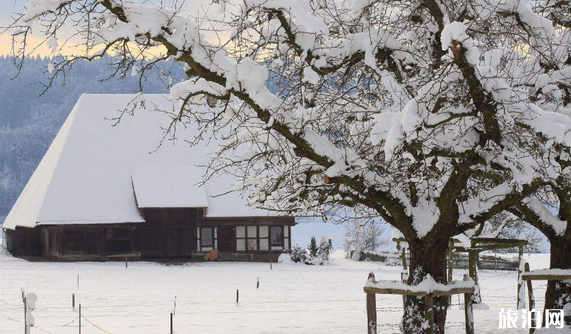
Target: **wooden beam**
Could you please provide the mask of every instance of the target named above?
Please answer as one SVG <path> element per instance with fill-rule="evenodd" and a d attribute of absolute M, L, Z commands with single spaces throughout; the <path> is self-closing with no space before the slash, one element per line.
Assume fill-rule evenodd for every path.
<path fill-rule="evenodd" d="M 455 294 L 463 294 L 468 293 L 472 294 L 476 291 L 474 287 L 456 287 L 458 288 L 453 288 L 448 290 L 444 290 L 440 291 L 440 290 L 433 291 L 430 293 L 434 296 L 443 296 Z"/>
<path fill-rule="evenodd" d="M 506 239 L 488 238 L 484 238 L 476 237 L 471 239 L 472 243 L 479 243 L 483 245 L 490 244 L 500 244 L 508 246 L 514 246 L 527 245 L 528 241 L 527 240 L 515 239 Z"/>
<path fill-rule="evenodd" d="M 491 244 L 481 245 L 477 244 L 469 249 L 481 251 L 492 250 L 503 249 L 515 247 L 519 247 L 519 245 L 513 245 L 495 244 Z"/>
<path fill-rule="evenodd" d="M 423 297 L 427 295 L 428 294 L 424 291 L 413 291 L 405 289 L 391 288 L 381 288 L 369 287 L 365 287 L 364 290 L 367 294 L 386 294 L 397 295 L 416 296 Z"/>
<path fill-rule="evenodd" d="M 565 275 L 545 274 L 535 274 L 532 272 L 527 272 L 522 275 L 522 279 L 525 280 L 543 280 L 552 281 L 567 280 L 571 280 L 571 275 Z"/>
<path fill-rule="evenodd" d="M 457 287 L 449 289 L 443 290 L 434 290 L 429 293 L 425 291 L 417 291 L 408 289 L 392 288 L 384 288 L 368 287 L 364 287 L 364 292 L 370 294 L 374 293 L 379 294 L 402 295 L 411 296 L 424 297 L 430 294 L 434 296 L 445 296 L 455 294 L 474 293 L 474 287 Z"/>

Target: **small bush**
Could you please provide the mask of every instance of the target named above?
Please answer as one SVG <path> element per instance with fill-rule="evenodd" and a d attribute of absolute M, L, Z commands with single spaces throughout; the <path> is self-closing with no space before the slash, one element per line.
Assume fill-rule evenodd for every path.
<path fill-rule="evenodd" d="M 332 242 L 330 238 L 326 238 L 322 237 L 319 247 L 317 244 L 315 237 L 312 237 L 309 245 L 308 246 L 308 250 L 302 248 L 298 246 L 293 247 L 291 251 L 287 251 L 290 257 L 292 262 L 299 263 L 303 263 L 309 265 L 322 265 L 330 260 L 330 255 L 333 250 L 332 246 Z"/>
<path fill-rule="evenodd" d="M 305 263 L 308 257 L 307 251 L 304 249 L 296 245 L 296 246 L 292 248 L 290 256 L 291 256 L 291 260 L 296 263 Z"/>

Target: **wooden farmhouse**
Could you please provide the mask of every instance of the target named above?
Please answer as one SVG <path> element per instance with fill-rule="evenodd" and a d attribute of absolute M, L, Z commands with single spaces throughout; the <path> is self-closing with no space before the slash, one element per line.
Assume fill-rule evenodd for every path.
<path fill-rule="evenodd" d="M 189 126 L 177 126 L 176 140 L 164 135 L 172 119 L 169 114 L 155 110 L 177 110 L 165 95 L 145 95 L 145 108 L 137 107 L 132 114 L 119 112 L 136 96 L 130 95 L 83 95 L 73 109 L 2 225 L 6 235 L 5 246 L 13 255 L 41 257 L 62 260 L 101 260 L 133 258 L 184 258 L 192 260 L 202 259 L 205 253 L 217 248 L 221 258 L 258 261 L 274 259 L 285 249 L 291 249 L 291 228 L 295 223 L 294 217 L 273 215 L 269 212 L 250 208 L 239 194 L 231 191 L 236 179 L 229 175 L 217 175 L 206 183 L 201 183 L 206 170 L 204 166 L 218 146 L 216 142 L 191 147 L 188 142 L 196 130 Z"/>

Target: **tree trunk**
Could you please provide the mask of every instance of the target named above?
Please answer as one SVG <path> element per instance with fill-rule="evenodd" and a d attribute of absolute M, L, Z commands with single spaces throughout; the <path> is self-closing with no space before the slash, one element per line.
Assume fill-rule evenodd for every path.
<path fill-rule="evenodd" d="M 410 260 L 408 284 L 413 285 L 417 285 L 429 275 L 437 282 L 442 283 L 447 283 L 447 274 L 446 269 L 449 238 L 438 236 L 438 240 L 434 235 L 409 242 Z M 426 321 L 425 302 L 423 298 L 411 297 L 407 297 L 406 308 L 404 313 L 402 327 L 403 333 L 410 334 L 416 334 L 425 333 L 424 327 L 429 325 Z M 432 307 L 434 326 L 433 334 L 439 334 L 444 333 L 444 329 L 448 302 L 448 297 L 433 297 Z"/>
<path fill-rule="evenodd" d="M 571 269 L 571 237 L 571 233 L 566 233 L 566 235 L 562 237 L 554 237 L 550 239 L 550 269 Z M 550 309 L 560 309 L 564 308 L 566 304 L 569 304 L 568 309 L 571 304 L 571 284 L 560 281 L 549 281 L 547 287 L 545 298 L 545 310 Z M 565 320 L 568 325 L 571 325 L 571 315 L 568 311 L 565 316 Z"/>

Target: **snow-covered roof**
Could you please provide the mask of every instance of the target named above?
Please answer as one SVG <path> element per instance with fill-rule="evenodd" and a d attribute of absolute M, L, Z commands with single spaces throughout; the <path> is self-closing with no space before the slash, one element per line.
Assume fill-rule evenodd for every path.
<path fill-rule="evenodd" d="M 210 153 L 217 149 L 217 142 L 191 147 L 184 139 L 190 139 L 195 130 L 192 126 L 177 126 L 176 141 L 165 139 L 165 131 L 172 119 L 166 114 L 155 110 L 175 110 L 167 95 L 145 95 L 147 110 L 137 107 L 133 116 L 125 113 L 117 125 L 117 118 L 123 109 L 136 96 L 132 95 L 83 95 L 78 101 L 5 220 L 2 228 L 13 229 L 17 226 L 32 227 L 37 225 L 58 224 L 136 223 L 145 222 L 138 208 L 155 207 L 198 207 L 207 208 L 207 216 L 214 217 L 249 216 L 270 216 L 268 211 L 250 209 L 238 193 L 228 193 L 234 185 L 233 177 L 226 175 L 217 176 L 200 187 L 200 183 L 205 172 L 203 165 L 208 161 Z"/>
<path fill-rule="evenodd" d="M 168 165 L 158 167 L 158 165 L 146 163 L 139 166 L 135 166 L 131 169 L 133 186 L 137 202 L 138 208 L 165 207 L 188 207 L 203 208 L 208 207 L 208 201 L 204 188 L 198 185 L 202 181 L 201 177 L 204 172 L 200 167 L 189 165 Z"/>

